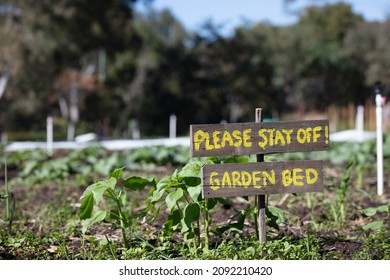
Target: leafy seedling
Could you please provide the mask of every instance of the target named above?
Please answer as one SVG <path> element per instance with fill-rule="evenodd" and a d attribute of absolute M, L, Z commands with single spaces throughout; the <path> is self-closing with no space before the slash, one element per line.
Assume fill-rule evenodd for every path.
<path fill-rule="evenodd" d="M 85 234 L 88 229 L 93 225 L 109 218 L 113 224 L 119 223 L 122 233 L 123 240 L 126 248 L 129 248 L 129 240 L 127 236 L 126 230 L 129 229 L 137 218 L 145 216 L 149 209 L 134 215 L 128 213 L 124 211 L 126 204 L 125 199 L 126 191 L 138 191 L 142 190 L 147 186 L 155 186 L 155 179 L 149 180 L 141 177 L 135 176 L 125 179 L 122 184 L 118 184 L 121 178 L 123 171 L 123 167 L 115 170 L 111 173 L 108 179 L 98 180 L 86 189 L 80 198 L 82 201 L 80 208 L 80 218 L 82 221 L 82 232 Z M 101 202 L 103 197 L 105 197 L 113 201 L 115 206 L 113 209 L 105 209 Z M 94 212 L 94 206 L 98 209 Z"/>

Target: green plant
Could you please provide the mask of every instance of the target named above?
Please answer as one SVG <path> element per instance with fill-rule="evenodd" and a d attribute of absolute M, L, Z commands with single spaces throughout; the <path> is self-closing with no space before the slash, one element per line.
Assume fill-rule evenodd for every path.
<path fill-rule="evenodd" d="M 364 209 L 361 211 L 364 215 L 369 217 L 373 216 L 379 212 L 383 212 L 386 213 L 387 211 L 388 215 L 386 216 L 390 217 L 390 204 L 386 204 L 376 207 L 372 207 Z M 376 230 L 382 228 L 383 224 L 384 224 L 384 220 L 377 220 L 372 222 L 371 222 L 363 226 L 363 230 Z"/>
<path fill-rule="evenodd" d="M 5 193 L 3 194 L 0 193 L 0 198 L 5 200 L 6 204 L 6 219 L 8 223 L 9 232 L 10 230 L 11 232 L 15 208 L 15 198 L 13 192 L 10 191 L 8 183 L 7 166 L 7 161 L 5 156 L 4 158 L 4 164 L 5 172 L 4 170 L 5 178 Z"/>
<path fill-rule="evenodd" d="M 290 214 L 289 213 L 289 211 L 280 208 L 275 206 L 268 205 L 266 208 L 267 224 L 269 226 L 276 229 L 277 230 L 279 230 L 279 224 L 287 224 L 286 215 Z"/>
<path fill-rule="evenodd" d="M 192 241 L 195 251 L 201 244 L 200 223 L 203 219 L 205 234 L 205 247 L 208 248 L 208 244 L 210 219 L 209 210 L 213 208 L 217 203 L 217 199 L 201 199 L 201 193 L 202 189 L 201 187 L 200 170 L 205 162 L 193 160 L 183 167 L 181 171 L 176 170 L 173 174 L 164 178 L 158 182 L 150 200 L 150 206 L 156 208 L 153 217 L 157 217 L 163 204 L 169 209 L 169 215 L 164 224 L 163 235 L 170 236 L 175 231 L 179 229 L 184 235 L 184 239 L 187 243 Z"/>
<path fill-rule="evenodd" d="M 341 183 L 338 187 L 332 186 L 331 185 L 331 189 L 335 192 L 336 196 L 336 199 L 332 199 L 330 202 L 330 206 L 333 219 L 336 225 L 339 226 L 343 225 L 345 223 L 347 216 L 346 205 L 346 201 L 347 190 L 350 184 L 351 172 L 351 170 L 353 166 L 353 161 L 351 161 L 346 168 L 346 172 L 342 179 Z"/>
<path fill-rule="evenodd" d="M 159 213 L 162 206 L 167 206 L 169 213 L 163 227 L 163 235 L 169 236 L 178 231 L 184 235 L 184 241 L 191 245 L 195 253 L 198 248 L 204 247 L 209 250 L 209 244 L 210 232 L 220 237 L 227 231 L 240 233 L 243 230 L 246 217 L 256 216 L 257 210 L 256 206 L 252 206 L 245 209 L 236 209 L 232 207 L 235 212 L 234 216 L 230 218 L 233 222 L 217 227 L 210 227 L 212 217 L 211 212 L 218 203 L 225 205 L 228 201 L 224 198 L 201 198 L 202 189 L 201 180 L 201 169 L 204 164 L 236 163 L 241 162 L 248 162 L 248 158 L 240 157 L 230 157 L 222 161 L 214 156 L 205 160 L 193 160 L 184 166 L 180 171 L 176 170 L 173 174 L 164 178 L 158 182 L 150 200 L 150 205 L 156 208 L 153 218 L 156 218 Z M 268 206 L 266 213 L 268 219 L 266 224 L 279 230 L 278 223 L 286 223 L 285 218 L 286 211 L 276 207 Z M 204 243 L 201 239 L 201 230 L 204 230 Z"/>
<path fill-rule="evenodd" d="M 181 232 L 184 236 L 184 241 L 188 244 L 192 244 L 192 248 L 195 253 L 199 248 L 209 249 L 209 238 L 211 232 L 218 235 L 222 235 L 226 230 L 242 230 L 245 218 L 248 214 L 246 210 L 236 210 L 237 218 L 236 222 L 230 223 L 217 228 L 211 228 L 211 210 L 215 208 L 218 203 L 222 204 L 226 204 L 226 198 L 202 198 L 201 194 L 202 190 L 200 174 L 201 169 L 204 164 L 220 163 L 219 159 L 214 157 L 204 160 L 193 160 L 186 164 L 180 171 L 176 170 L 172 175 L 166 177 L 159 181 L 154 191 L 150 200 L 150 204 L 156 208 L 154 219 L 158 215 L 162 206 L 167 206 L 169 213 L 163 227 L 163 235 L 170 236 L 175 232 Z M 204 232 L 204 243 L 201 239 L 201 228 Z M 228 158 L 224 162 L 231 162 L 233 159 Z"/>
<path fill-rule="evenodd" d="M 120 163 L 119 155 L 115 152 L 109 155 L 107 150 L 100 146 L 96 145 L 90 147 L 78 150 L 71 151 L 68 155 L 60 157 L 54 158 L 40 157 L 39 154 L 35 155 L 32 159 L 28 159 L 25 164 L 24 153 L 13 157 L 24 159 L 22 163 L 18 163 L 22 171 L 20 174 L 22 179 L 26 180 L 31 184 L 40 184 L 47 181 L 58 182 L 62 182 L 71 178 L 72 175 L 79 175 L 83 177 L 87 177 L 91 175 L 91 173 L 96 173 L 104 176 L 108 176 L 112 170 L 118 167 Z"/>
<path fill-rule="evenodd" d="M 372 233 L 374 234 L 369 234 L 364 240 L 364 245 L 361 251 L 354 255 L 354 259 L 371 260 L 390 260 L 390 237 L 388 229 L 382 227 Z"/>
<path fill-rule="evenodd" d="M 147 185 L 155 186 L 155 179 L 147 180 L 147 179 L 135 176 L 125 179 L 122 184 L 118 185 L 123 172 L 123 167 L 113 171 L 110 175 L 108 179 L 99 180 L 87 187 L 81 197 L 82 202 L 80 208 L 80 218 L 82 221 L 82 232 L 84 233 L 94 224 L 101 222 L 107 218 L 114 224 L 119 224 L 121 229 L 123 240 L 126 248 L 130 247 L 129 239 L 126 231 L 131 227 L 137 218 L 145 216 L 149 209 L 147 209 L 141 213 L 132 215 L 125 211 L 126 197 L 126 190 L 138 191 L 144 189 Z M 103 196 L 113 201 L 115 206 L 112 209 L 108 210 L 104 208 L 101 203 Z M 94 203 L 99 207 L 97 211 L 94 211 Z"/>
<path fill-rule="evenodd" d="M 319 260 L 321 257 L 319 253 L 320 246 L 319 239 L 309 234 L 307 238 L 295 239 L 291 237 L 280 237 L 270 240 L 265 243 L 261 244 L 258 239 L 253 236 L 249 237 L 245 235 L 238 239 L 228 240 L 230 239 L 223 239 L 217 247 L 201 253 L 203 254 L 193 255 L 189 252 L 183 250 L 182 254 L 187 256 L 190 259 L 216 259 L 221 260 L 225 259 L 242 260 L 258 260 L 262 259 L 271 260 Z"/>

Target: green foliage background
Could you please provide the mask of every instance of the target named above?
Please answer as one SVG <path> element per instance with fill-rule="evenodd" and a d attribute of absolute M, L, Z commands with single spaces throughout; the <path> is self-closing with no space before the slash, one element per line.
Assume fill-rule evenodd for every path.
<path fill-rule="evenodd" d="M 9 132 L 44 129 L 46 114 L 53 114 L 57 128 L 66 128 L 68 120 L 60 114 L 59 98 L 70 102 L 72 86 L 77 88 L 80 116 L 77 128 L 81 131 L 98 131 L 105 120 L 116 137 L 130 135 L 129 120 L 137 119 L 142 135 L 155 136 L 168 134 L 168 121 L 171 113 L 178 116 L 178 134 L 187 134 L 191 123 L 217 123 L 223 120 L 234 122 L 252 119 L 254 106 L 265 108 L 265 117 L 280 118 L 292 111 L 324 110 L 330 105 L 342 106 L 349 103 L 361 104 L 371 97 L 374 82 L 378 80 L 389 84 L 390 54 L 388 46 L 390 39 L 390 19 L 383 22 L 367 22 L 346 3 L 326 4 L 308 7 L 301 11 L 298 23 L 288 26 L 277 26 L 264 22 L 260 22 L 238 26 L 231 35 L 222 35 L 220 26 L 210 21 L 194 32 L 187 31 L 169 10 L 149 10 L 141 15 L 135 12 L 135 0 L 93 1 L 68 0 L 54 1 L 0 0 L 0 76 L 9 76 L 7 89 L 0 103 L 0 130 Z M 77 78 L 69 78 L 65 73 L 71 73 Z"/>

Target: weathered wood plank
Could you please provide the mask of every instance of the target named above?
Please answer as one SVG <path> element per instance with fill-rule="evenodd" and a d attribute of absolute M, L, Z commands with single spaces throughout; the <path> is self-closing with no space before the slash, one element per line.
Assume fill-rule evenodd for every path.
<path fill-rule="evenodd" d="M 212 124 L 194 125 L 190 125 L 191 153 L 192 157 L 237 155 L 262 154 L 287 152 L 310 151 L 319 151 L 329 149 L 329 120 L 316 120 L 310 121 L 276 122 Z"/>
<path fill-rule="evenodd" d="M 219 164 L 205 165 L 202 169 L 202 186 L 203 184 L 202 194 L 204 198 L 241 196 L 258 195 L 264 195 L 282 193 L 323 192 L 323 171 L 324 161 L 309 160 L 307 161 L 267 162 L 244 163 L 236 164 Z"/>

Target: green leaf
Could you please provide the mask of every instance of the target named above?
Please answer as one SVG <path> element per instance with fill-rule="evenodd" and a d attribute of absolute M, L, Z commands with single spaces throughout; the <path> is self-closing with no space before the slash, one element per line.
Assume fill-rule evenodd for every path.
<path fill-rule="evenodd" d="M 92 193 L 96 204 L 98 204 L 106 191 L 108 189 L 114 190 L 116 185 L 116 179 L 112 177 L 107 180 L 102 180 L 98 181 L 91 185 L 86 189 L 81 197 L 81 199 L 82 199 Z"/>
<path fill-rule="evenodd" d="M 172 177 L 170 176 L 166 176 L 168 177 L 165 177 L 158 182 L 156 186 L 156 190 L 158 191 L 160 190 L 164 190 L 170 187 L 172 183 Z"/>
<path fill-rule="evenodd" d="M 214 208 L 217 204 L 218 203 L 218 199 L 210 198 L 208 199 L 206 199 L 206 206 L 208 210 L 210 210 Z"/>
<path fill-rule="evenodd" d="M 216 228 L 212 228 L 211 231 L 218 236 L 222 236 L 223 233 L 227 231 L 231 231 L 239 233 L 241 233 L 244 227 L 245 217 L 246 216 L 241 213 L 240 212 L 237 222 L 229 224 L 226 224 L 220 227 Z"/>
<path fill-rule="evenodd" d="M 155 204 L 151 203 L 145 208 L 146 209 L 142 211 L 137 215 L 140 217 L 144 217 L 151 211 Z"/>
<path fill-rule="evenodd" d="M 249 158 L 247 157 L 228 157 L 225 161 L 224 159 L 224 163 L 247 163 L 249 162 Z"/>
<path fill-rule="evenodd" d="M 181 218 L 180 210 L 178 209 L 177 209 L 173 211 L 172 212 L 168 217 L 163 226 L 163 234 L 166 236 L 170 236 L 177 228 L 181 221 L 182 216 Z"/>
<path fill-rule="evenodd" d="M 124 221 L 124 228 L 128 228 L 132 226 L 137 217 L 137 215 L 128 215 L 128 213 L 123 213 L 124 215 L 123 219 Z"/>
<path fill-rule="evenodd" d="M 187 163 L 178 174 L 179 179 L 180 178 L 191 177 L 200 177 L 201 169 L 203 165 L 203 163 L 198 161 L 192 161 L 188 163 Z"/>
<path fill-rule="evenodd" d="M 378 212 L 389 212 L 389 205 L 383 205 L 376 207 L 372 207 L 364 209 L 361 211 L 364 215 L 368 216 L 372 216 L 376 214 Z"/>
<path fill-rule="evenodd" d="M 277 230 L 279 230 L 279 226 L 275 219 L 271 219 L 266 222 L 267 226 L 271 227 Z"/>
<path fill-rule="evenodd" d="M 347 170 L 351 169 L 354 163 L 354 161 L 352 160 L 350 161 L 349 161 L 346 167 Z"/>
<path fill-rule="evenodd" d="M 201 211 L 200 207 L 198 203 L 191 203 L 187 204 L 184 210 L 184 216 L 182 219 L 182 233 L 189 231 L 191 228 L 192 222 L 194 222 L 198 220 L 200 216 L 200 211 Z"/>
<path fill-rule="evenodd" d="M 274 207 L 276 206 L 271 206 L 269 205 L 266 209 L 266 214 L 271 220 L 275 220 L 275 222 L 279 224 L 280 223 L 284 223 L 286 222 L 285 215 L 286 211 L 280 208 Z"/>
<path fill-rule="evenodd" d="M 31 175 L 34 170 L 38 167 L 39 167 L 39 162 L 35 161 L 29 161 L 23 169 L 21 173 L 22 178 L 23 177 Z"/>
<path fill-rule="evenodd" d="M 172 210 L 175 206 L 178 200 L 183 197 L 183 191 L 180 187 L 173 192 L 169 193 L 166 198 L 166 203 L 169 210 L 172 211 Z"/>
<path fill-rule="evenodd" d="M 159 201 L 163 195 L 165 191 L 164 189 L 159 189 L 161 190 L 156 189 L 153 193 L 151 198 L 151 202 L 154 203 Z"/>
<path fill-rule="evenodd" d="M 148 180 L 144 178 L 136 176 L 132 176 L 124 181 L 124 187 L 133 190 L 142 190 L 147 186 L 155 186 L 156 184 L 154 179 L 152 180 Z"/>
<path fill-rule="evenodd" d="M 115 220 L 120 221 L 120 217 L 119 213 L 117 209 L 114 209 L 110 211 L 109 214 L 110 219 L 111 219 Z"/>
<path fill-rule="evenodd" d="M 218 157 L 214 156 L 207 158 L 207 164 L 220 164 L 221 162 L 221 161 Z"/>
<path fill-rule="evenodd" d="M 158 216 L 160 211 L 160 207 L 158 207 L 153 213 L 152 218 L 154 219 Z"/>
<path fill-rule="evenodd" d="M 85 196 L 82 201 L 80 208 L 80 214 L 79 216 L 82 220 L 90 218 L 92 214 L 93 210 L 93 202 L 94 200 L 93 195 L 90 191 L 89 195 Z"/>
<path fill-rule="evenodd" d="M 117 164 L 119 160 L 118 158 L 118 154 L 117 153 L 113 153 L 112 155 L 107 158 L 103 158 L 101 159 L 95 160 L 94 165 L 94 171 L 101 174 L 105 176 L 107 176 L 110 174 L 110 170 L 112 170 Z"/>
<path fill-rule="evenodd" d="M 372 230 L 376 230 L 382 227 L 382 226 L 384 222 L 383 220 L 378 220 L 380 221 L 375 221 L 365 225 L 365 226 L 361 227 L 365 230 L 372 229 Z"/>
<path fill-rule="evenodd" d="M 199 177 L 184 177 L 183 179 L 186 185 L 191 187 L 195 187 L 201 184 L 201 178 Z"/>
<path fill-rule="evenodd" d="M 363 209 L 361 212 L 365 215 L 368 216 L 372 216 L 376 214 L 377 213 L 377 209 L 375 208 L 370 207 L 370 208 Z"/>
<path fill-rule="evenodd" d="M 184 241 L 186 242 L 190 242 L 194 239 L 195 235 L 194 232 L 190 231 L 191 232 L 186 232 L 184 235 Z"/>
<path fill-rule="evenodd" d="M 110 175 L 110 177 L 117 179 L 119 179 L 121 177 L 124 167 L 120 167 L 122 168 L 115 169 Z"/>
<path fill-rule="evenodd" d="M 194 202 L 198 202 L 199 200 L 200 195 L 202 191 L 202 186 L 200 185 L 199 185 L 192 187 L 188 187 L 187 190 L 188 193 Z"/>
<path fill-rule="evenodd" d="M 382 205 L 378 207 L 377 206 L 378 212 L 389 212 L 390 207 L 390 203 L 389 205 Z"/>
<path fill-rule="evenodd" d="M 89 227 L 96 223 L 100 222 L 104 220 L 107 214 L 107 212 L 103 210 L 99 210 L 95 212 L 91 218 L 87 219 L 82 221 L 82 230 L 83 234 L 85 234 Z"/>

